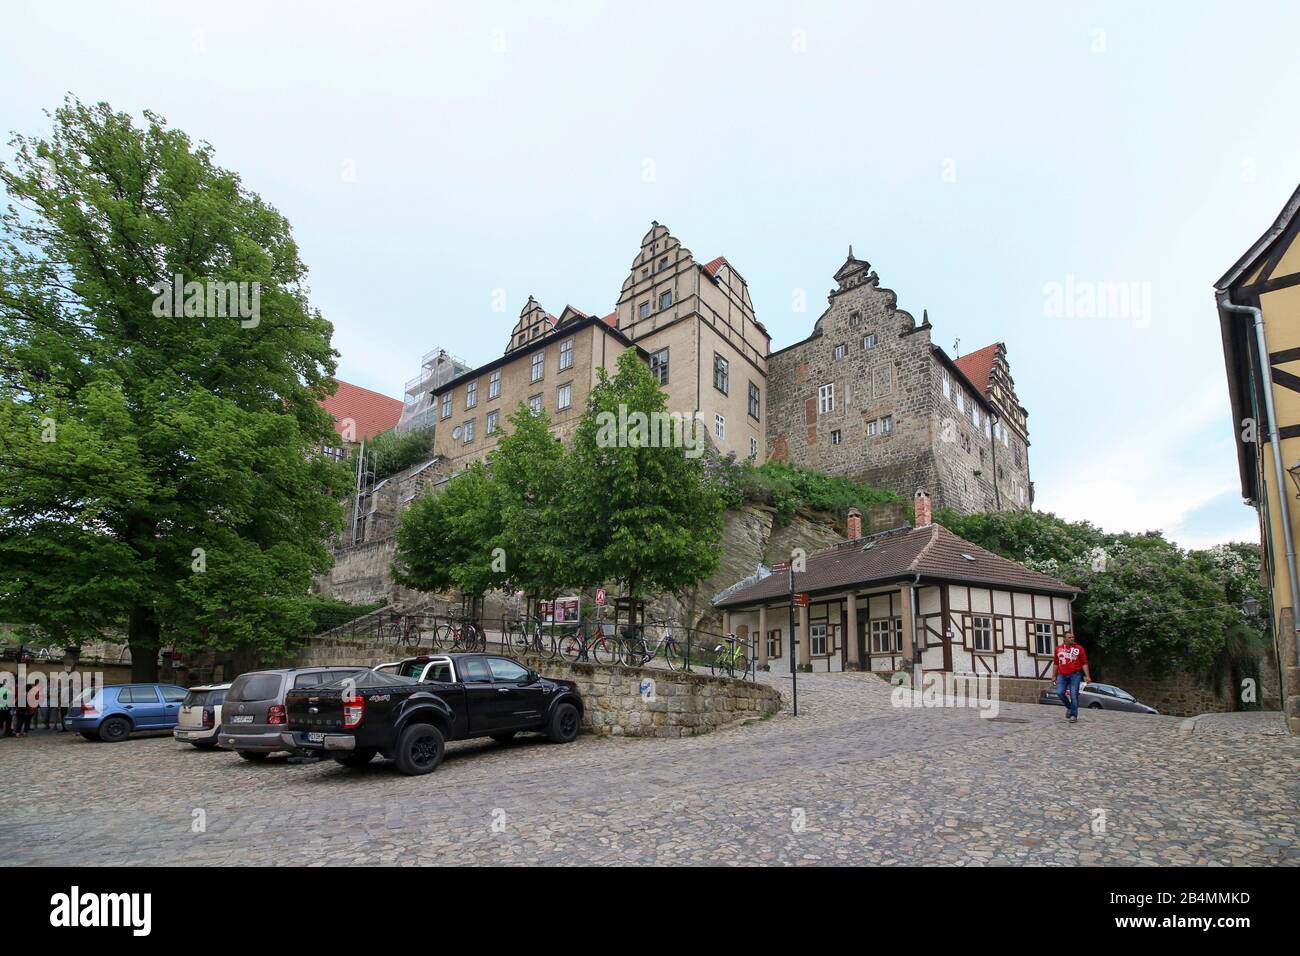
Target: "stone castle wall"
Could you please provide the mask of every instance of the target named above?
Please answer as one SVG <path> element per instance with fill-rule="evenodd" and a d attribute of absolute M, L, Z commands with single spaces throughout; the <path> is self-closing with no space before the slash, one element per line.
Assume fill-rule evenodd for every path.
<path fill-rule="evenodd" d="M 661 669 L 559 661 L 511 654 L 546 677 L 575 681 L 584 703 L 583 727 L 596 735 L 677 738 L 710 732 L 740 721 L 770 717 L 781 709 L 780 692 L 766 685 L 696 673 L 684 673 Z M 299 653 L 295 666 L 312 666 L 358 664 L 371 666 L 400 657 L 389 645 L 335 639 L 309 642 Z"/>

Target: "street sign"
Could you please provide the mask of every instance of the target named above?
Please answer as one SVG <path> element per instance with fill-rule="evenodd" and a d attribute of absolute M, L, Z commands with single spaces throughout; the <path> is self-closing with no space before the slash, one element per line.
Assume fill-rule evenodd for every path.
<path fill-rule="evenodd" d="M 599 588 L 596 593 L 596 605 L 602 607 L 606 605 L 606 592 L 604 588 Z"/>
<path fill-rule="evenodd" d="M 810 601 L 808 592 L 801 592 L 794 595 L 794 605 L 801 608 L 809 607 Z"/>

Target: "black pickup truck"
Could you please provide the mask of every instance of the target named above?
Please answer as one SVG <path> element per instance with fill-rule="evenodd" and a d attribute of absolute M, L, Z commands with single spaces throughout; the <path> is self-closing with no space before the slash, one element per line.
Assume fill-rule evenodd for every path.
<path fill-rule="evenodd" d="M 573 682 L 547 679 L 510 658 L 483 654 L 450 654 L 413 658 L 389 664 L 325 685 L 288 693 L 286 698 L 287 720 L 286 744 L 308 751 L 321 751 L 347 766 L 364 766 L 378 754 L 393 760 L 400 771 L 409 775 L 430 773 L 441 763 L 447 741 L 486 736 L 503 743 L 522 731 L 539 731 L 558 743 L 571 741 L 577 736 L 584 704 Z"/>

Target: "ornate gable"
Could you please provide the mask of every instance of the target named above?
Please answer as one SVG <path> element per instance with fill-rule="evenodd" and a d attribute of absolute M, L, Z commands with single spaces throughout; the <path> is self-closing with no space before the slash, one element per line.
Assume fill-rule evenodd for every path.
<path fill-rule="evenodd" d="M 558 320 L 550 314 L 530 295 L 520 314 L 519 320 L 513 328 L 505 353 L 508 354 L 554 331 L 558 324 Z"/>

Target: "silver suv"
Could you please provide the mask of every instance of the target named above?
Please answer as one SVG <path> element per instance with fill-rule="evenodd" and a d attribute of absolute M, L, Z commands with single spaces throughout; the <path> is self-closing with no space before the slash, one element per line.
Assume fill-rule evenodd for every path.
<path fill-rule="evenodd" d="M 236 751 L 243 759 L 260 762 L 275 752 L 297 752 L 284 742 L 283 736 L 287 730 L 285 696 L 289 690 L 316 686 L 366 672 L 368 667 L 310 667 L 249 672 L 236 678 L 226 693 L 217 742 L 219 747 Z"/>

